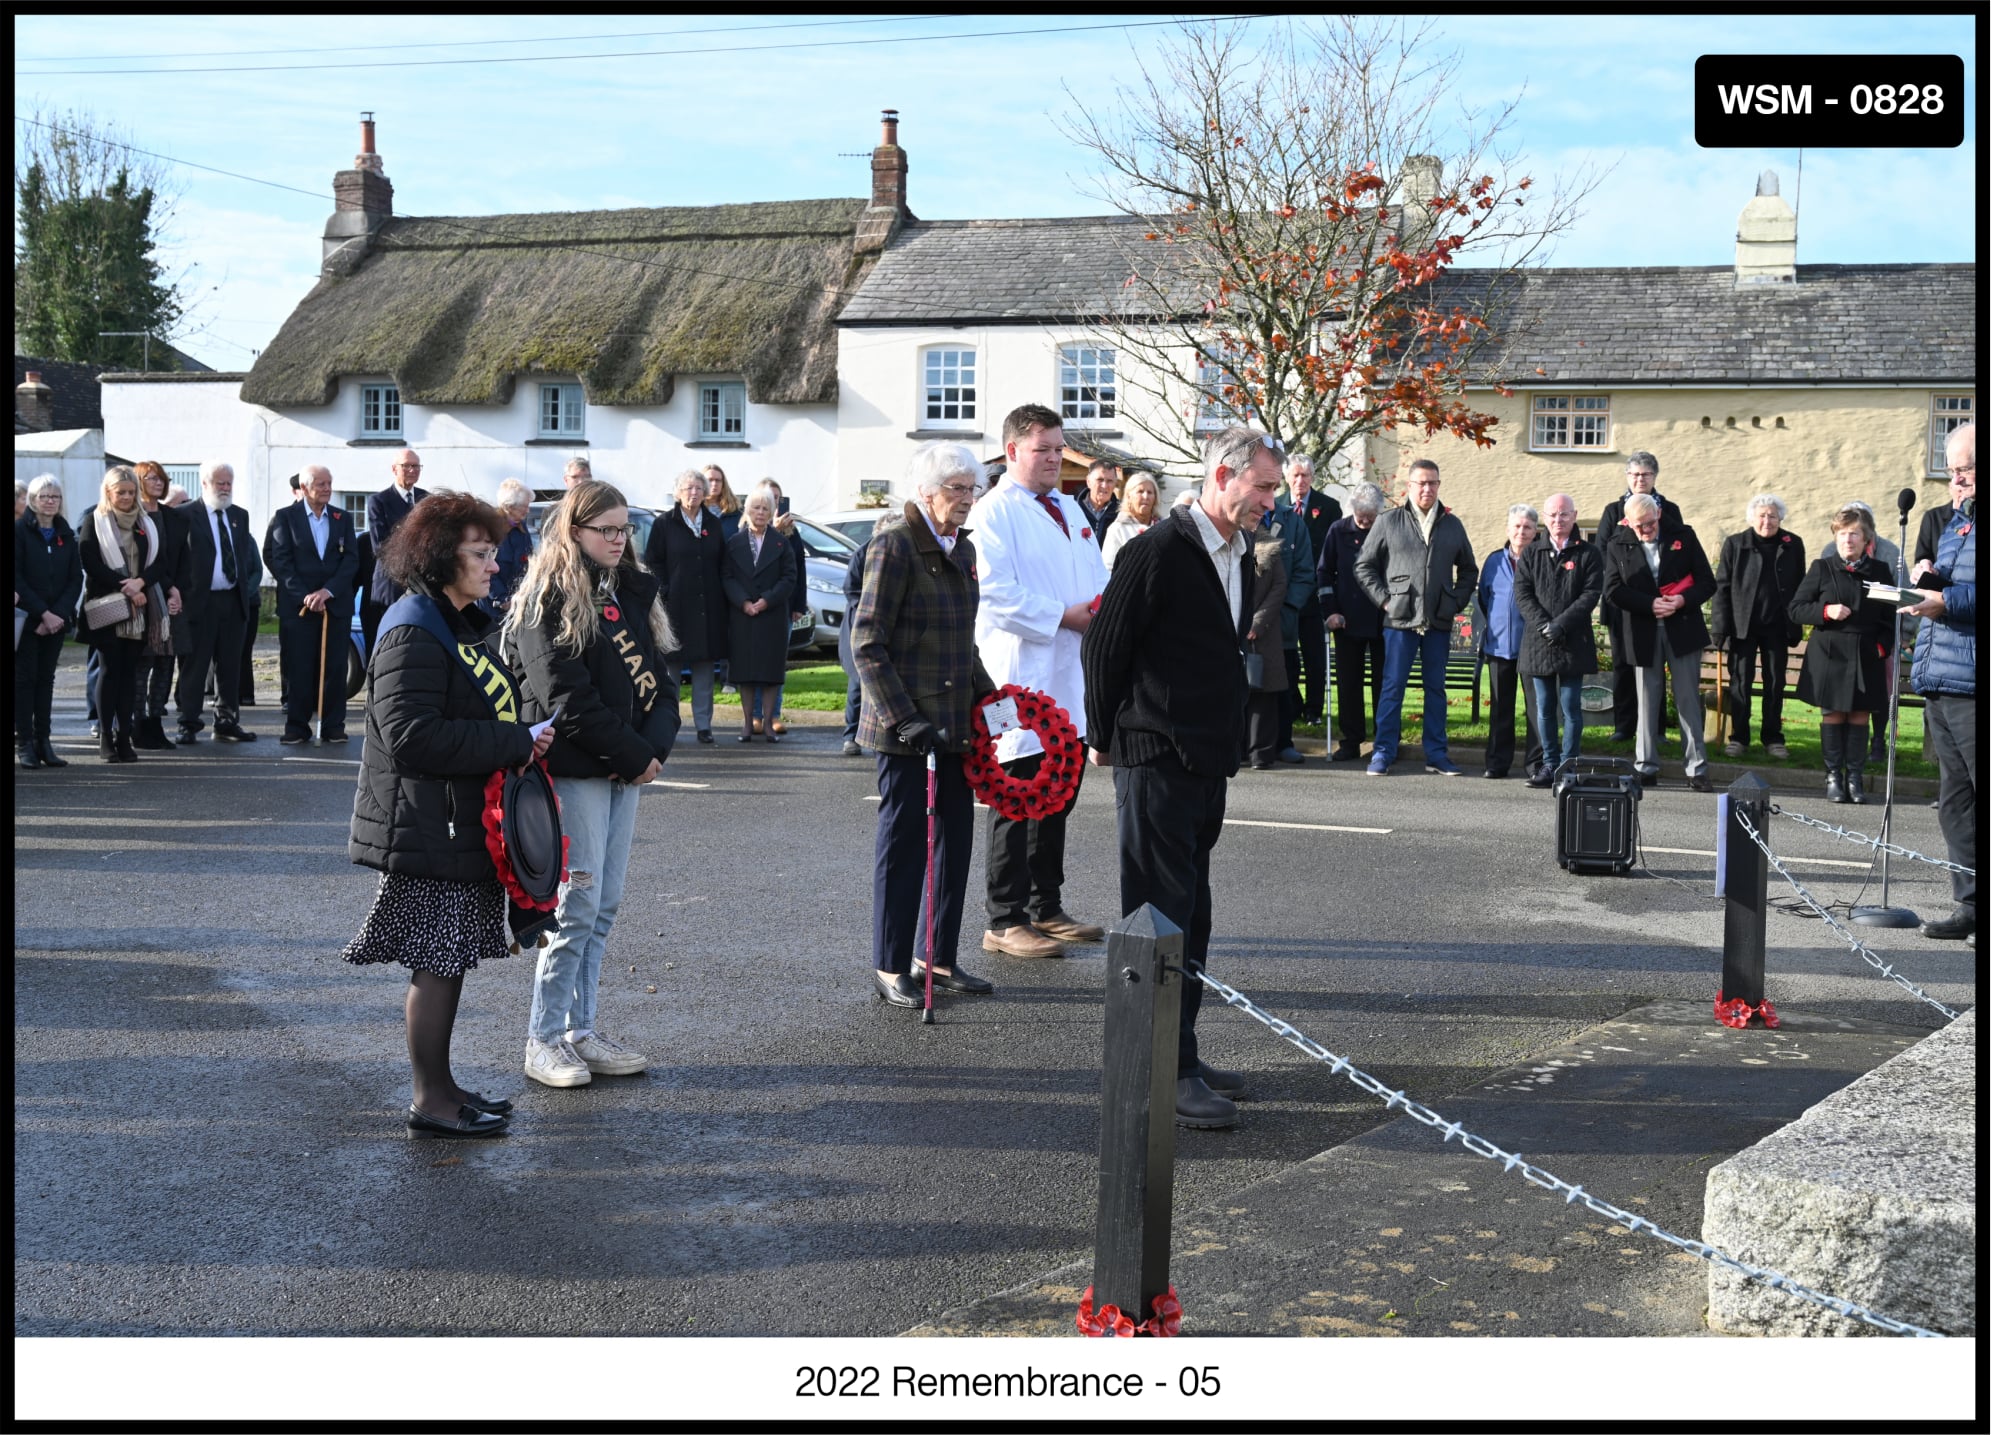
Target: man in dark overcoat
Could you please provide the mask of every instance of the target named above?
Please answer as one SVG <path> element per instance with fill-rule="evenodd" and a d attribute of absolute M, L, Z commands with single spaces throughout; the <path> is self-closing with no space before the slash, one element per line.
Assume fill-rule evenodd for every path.
<path fill-rule="evenodd" d="M 345 742 L 347 646 L 359 562 L 353 516 L 331 505 L 333 479 L 328 468 L 314 464 L 301 471 L 301 502 L 281 508 L 272 518 L 263 547 L 264 562 L 276 582 L 281 661 L 285 674 L 285 723 L 281 743 L 294 746 L 310 741 L 315 708 L 323 704 L 321 741 L 328 744 Z"/>
<path fill-rule="evenodd" d="M 1610 540 L 1624 521 L 1626 499 L 1641 492 L 1653 496 L 1661 507 L 1660 522 L 1662 529 L 1683 527 L 1683 517 L 1676 503 L 1657 492 L 1659 461 L 1651 452 L 1635 451 L 1627 460 L 1625 477 L 1627 489 L 1605 506 L 1593 539 L 1608 560 Z M 1613 742 L 1631 741 L 1637 731 L 1635 668 L 1621 646 L 1622 626 L 1607 599 L 1600 614 L 1610 636 L 1613 682 Z M 1663 718 L 1656 718 L 1655 731 L 1663 727 Z"/>
<path fill-rule="evenodd" d="M 921 449 L 911 463 L 915 500 L 904 506 L 904 522 L 885 528 L 866 545 L 860 599 L 853 613 L 853 656 L 862 691 L 857 741 L 877 754 L 879 807 L 874 883 L 873 984 L 878 997 L 896 1006 L 922 1006 L 922 984 L 913 973 L 913 950 L 920 908 L 928 918 L 927 959 L 932 986 L 956 993 L 991 993 L 993 984 L 962 969 L 956 958 L 972 847 L 973 798 L 962 759 L 972 740 L 972 707 L 994 688 L 973 642 L 978 596 L 975 553 L 962 525 L 983 481 L 983 468 L 968 448 L 940 442 Z M 936 756 L 936 823 L 939 845 L 930 893 L 922 892 L 929 859 L 927 810 L 928 758 Z"/>
<path fill-rule="evenodd" d="M 366 521 L 369 553 L 379 554 L 395 529 L 428 493 L 417 485 L 423 467 L 417 453 L 407 448 L 399 451 L 392 460 L 392 483 L 366 499 Z M 372 653 L 383 614 L 403 593 L 403 589 L 390 578 L 386 570 L 376 566 L 369 577 L 369 587 L 362 597 L 362 618 L 366 652 Z"/>
<path fill-rule="evenodd" d="M 201 479 L 202 504 L 189 506 L 188 581 L 183 591 L 183 616 L 190 630 L 190 652 L 181 658 L 177 692 L 179 745 L 193 746 L 202 725 L 203 694 L 213 668 L 216 694 L 216 740 L 243 743 L 257 736 L 241 727 L 237 710 L 244 627 L 254 628 L 259 610 L 263 567 L 245 509 L 233 503 L 233 468 L 224 462 L 204 464 Z"/>
<path fill-rule="evenodd" d="M 1708 559 L 1692 529 L 1666 527 L 1660 501 L 1650 494 L 1635 493 L 1626 500 L 1624 525 L 1615 531 L 1606 553 L 1606 601 L 1618 620 L 1621 645 L 1634 669 L 1638 687 L 1635 765 L 1645 786 L 1657 782 L 1662 729 L 1655 724 L 1664 701 L 1665 677 L 1670 671 L 1677 717 L 1682 734 L 1684 767 L 1691 790 L 1710 792 L 1699 686 L 1701 656 L 1709 638 L 1701 609 L 1717 589 Z"/>

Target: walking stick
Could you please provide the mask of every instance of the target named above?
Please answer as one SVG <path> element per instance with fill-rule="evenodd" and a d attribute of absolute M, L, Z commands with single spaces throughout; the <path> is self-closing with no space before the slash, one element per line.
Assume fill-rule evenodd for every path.
<path fill-rule="evenodd" d="M 1333 742 L 1335 682 L 1334 659 L 1334 636 L 1329 631 L 1326 635 L 1325 656 L 1325 681 L 1322 694 L 1322 702 L 1325 731 L 1325 756 L 1331 761 L 1334 748 Z"/>
<path fill-rule="evenodd" d="M 933 1001 L 933 972 L 935 957 L 936 894 L 933 882 L 935 859 L 937 775 L 936 752 L 934 746 L 927 754 L 927 772 L 925 897 L 921 915 L 925 923 L 926 966 L 925 995 L 922 1020 L 925 1025 L 935 1024 Z"/>

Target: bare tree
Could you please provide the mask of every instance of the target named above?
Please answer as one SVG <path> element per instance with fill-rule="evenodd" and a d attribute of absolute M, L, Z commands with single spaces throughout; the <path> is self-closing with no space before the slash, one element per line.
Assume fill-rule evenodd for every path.
<path fill-rule="evenodd" d="M 1099 158 L 1102 194 L 1131 221 L 1121 257 L 1130 270 L 1118 298 L 1083 320 L 1120 352 L 1125 417 L 1166 450 L 1198 458 L 1201 429 L 1214 422 L 1250 421 L 1326 466 L 1353 440 L 1402 426 L 1450 432 L 1487 446 L 1493 418 L 1467 403 L 1489 311 L 1513 287 L 1506 281 L 1570 224 L 1596 179 L 1588 174 L 1539 194 L 1500 141 L 1514 114 L 1512 103 L 1482 116 L 1454 104 L 1455 56 L 1433 56 L 1428 26 L 1336 16 L 1304 26 L 1285 22 L 1269 42 L 1251 44 L 1246 23 L 1185 25 L 1175 50 L 1108 105 L 1072 94 L 1064 132 Z M 1438 282 L 1449 266 L 1475 252 L 1493 266 Z"/>

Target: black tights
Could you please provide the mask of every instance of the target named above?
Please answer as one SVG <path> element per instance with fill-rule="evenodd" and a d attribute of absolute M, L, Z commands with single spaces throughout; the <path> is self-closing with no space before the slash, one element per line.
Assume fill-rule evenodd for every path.
<path fill-rule="evenodd" d="M 450 1071 L 450 1044 L 462 987 L 462 975 L 448 978 L 413 969 L 406 995 L 407 1044 L 413 1072 L 413 1104 L 430 1116 L 454 1120 L 467 1094 L 455 1084 Z"/>

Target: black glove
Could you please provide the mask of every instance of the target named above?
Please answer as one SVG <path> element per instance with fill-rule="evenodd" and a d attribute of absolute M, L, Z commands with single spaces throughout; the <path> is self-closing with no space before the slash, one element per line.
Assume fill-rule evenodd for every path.
<path fill-rule="evenodd" d="M 903 722 L 896 731 L 899 743 L 919 753 L 929 753 L 937 747 L 942 736 L 934 724 L 921 716 Z"/>

